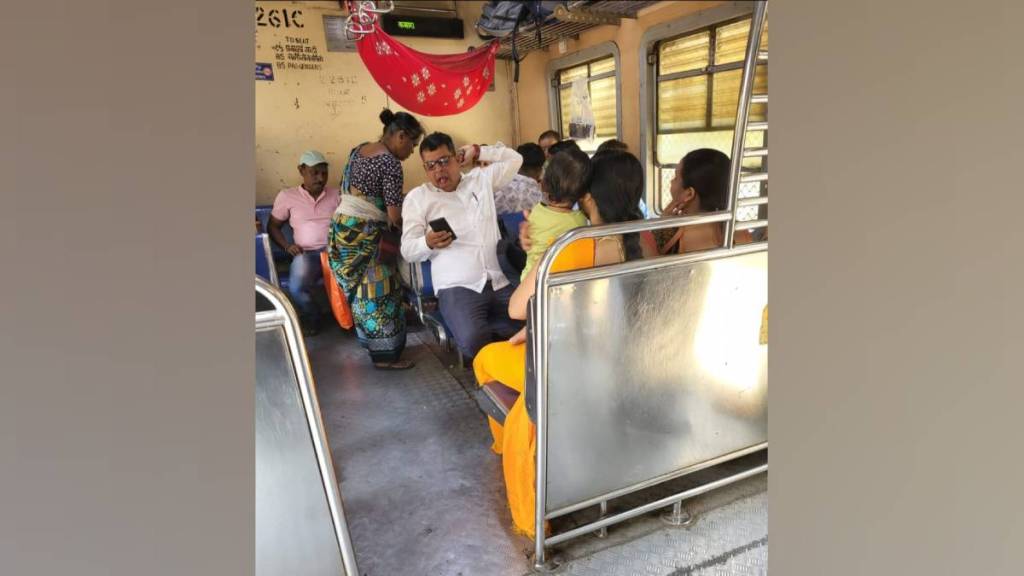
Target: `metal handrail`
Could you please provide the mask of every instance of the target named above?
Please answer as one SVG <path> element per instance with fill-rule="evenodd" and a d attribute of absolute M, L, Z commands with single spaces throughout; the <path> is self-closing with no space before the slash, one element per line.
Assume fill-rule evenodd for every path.
<path fill-rule="evenodd" d="M 409 280 L 410 286 L 416 298 L 415 307 L 417 315 L 421 322 L 425 324 L 422 302 L 421 288 L 419 276 L 420 270 L 420 263 L 406 261 L 405 263 L 409 272 Z"/>
<path fill-rule="evenodd" d="M 755 71 L 759 59 L 761 34 L 766 14 L 767 0 L 754 2 L 753 14 L 751 21 L 738 99 L 737 113 L 733 136 L 730 173 L 727 197 L 727 205 L 733 216 L 726 224 L 723 241 L 725 248 L 732 248 L 734 244 L 733 232 L 736 226 L 735 218 L 737 194 L 740 182 L 740 175 L 744 154 L 743 154 L 749 116 L 749 110 Z"/>
<path fill-rule="evenodd" d="M 288 348 L 294 367 L 321 476 L 346 575 L 359 575 L 355 555 L 345 517 L 342 501 L 318 402 L 311 368 L 296 313 L 285 293 L 256 275 L 255 280 L 255 291 L 267 299 L 274 307 L 274 311 L 256 312 L 255 317 L 255 330 L 267 330 L 281 325 L 284 329 Z"/>
<path fill-rule="evenodd" d="M 769 250 L 767 241 L 740 245 L 728 250 L 720 247 L 699 252 L 668 255 L 655 258 L 650 258 L 635 260 L 618 264 L 558 273 L 553 274 L 549 277 L 548 288 L 579 282 L 601 279 L 607 279 L 628 274 L 658 270 L 674 266 L 688 264 L 730 256 L 736 256 Z"/>
<path fill-rule="evenodd" d="M 756 69 L 761 55 L 760 45 L 767 4 L 765 0 L 755 3 L 745 55 L 736 111 L 736 123 L 733 134 L 730 162 L 727 210 L 692 216 L 671 217 L 610 224 L 573 230 L 560 237 L 546 250 L 539 263 L 535 292 L 535 333 L 528 343 L 534 352 L 534 369 L 537 379 L 537 455 L 535 513 L 535 564 L 538 569 L 545 569 L 545 541 L 544 527 L 547 506 L 548 378 L 548 346 L 550 315 L 547 289 L 554 285 L 551 268 L 556 258 L 566 246 L 577 240 L 624 234 L 632 234 L 716 222 L 726 222 L 722 249 L 700 254 L 659 258 L 649 262 L 632 262 L 615 266 L 610 269 L 566 274 L 571 280 L 592 279 L 679 264 L 736 253 L 767 250 L 767 244 L 734 248 L 738 191 Z M 620 519 L 632 518 L 632 513 L 628 512 L 581 529 L 587 531 L 598 530 Z M 568 539 L 576 534 L 568 533 L 549 539 L 553 544 Z M 751 128 L 767 130 L 768 122 L 756 122 Z M 660 501 L 645 505 L 643 509 L 654 509 L 662 505 Z"/>
<path fill-rule="evenodd" d="M 546 569 L 544 523 L 546 519 L 548 363 L 549 315 L 548 289 L 556 283 L 561 284 L 563 275 L 553 280 L 551 266 L 564 248 L 576 240 L 719 222 L 725 222 L 722 249 L 710 251 L 701 254 L 660 258 L 652 262 L 628 263 L 604 269 L 565 274 L 574 280 L 599 278 L 639 270 L 651 269 L 767 249 L 767 243 L 735 248 L 734 233 L 737 228 L 737 201 L 748 124 L 752 130 L 767 130 L 767 122 L 748 123 L 754 74 L 761 58 L 760 39 L 766 14 L 767 0 L 754 2 L 738 100 L 736 124 L 734 130 L 727 196 L 727 210 L 696 216 L 672 217 L 575 229 L 558 238 L 545 252 L 538 264 L 534 296 L 535 332 L 528 345 L 533 346 L 534 368 L 537 384 L 536 411 L 536 431 L 537 437 L 535 489 L 535 566 L 539 569 Z M 634 513 L 624 513 L 581 528 L 577 531 L 593 531 L 625 518 L 632 517 Z M 651 510 L 671 502 L 667 500 L 649 504 L 637 510 Z M 553 544 L 577 535 L 573 532 L 550 539 Z M 749 472 L 750 475 L 763 471 L 763 466 Z M 766 221 L 756 221 L 757 228 L 766 225 Z M 747 472 L 735 477 L 746 477 Z M 670 497 L 679 500 L 682 495 Z"/>
<path fill-rule="evenodd" d="M 587 238 L 652 231 L 662 229 L 681 227 L 728 221 L 731 217 L 731 212 L 723 210 L 693 215 L 665 217 L 593 226 L 580 227 L 572 230 L 556 240 L 548 250 L 546 254 L 553 253 L 556 246 L 565 246 L 575 240 Z"/>
<path fill-rule="evenodd" d="M 280 285 L 275 263 L 273 259 L 272 251 L 269 239 L 269 234 L 265 233 L 261 233 L 256 236 L 259 237 L 264 250 L 264 258 L 267 262 L 268 269 L 268 273 L 270 276 L 270 281 L 273 286 L 279 287 Z"/>
<path fill-rule="evenodd" d="M 534 346 L 534 371 L 537 381 L 536 432 L 537 436 L 535 488 L 535 564 L 538 569 L 545 569 L 545 543 L 544 528 L 546 503 L 547 447 L 547 433 L 548 353 L 546 344 L 549 338 L 549 306 L 547 289 L 554 285 L 551 269 L 557 257 L 568 245 L 577 240 L 591 238 L 713 223 L 734 221 L 734 210 L 715 212 L 693 216 L 666 217 L 655 219 L 576 228 L 558 237 L 545 252 L 537 265 L 537 271 L 534 298 L 536 314 L 535 332 L 529 344 Z M 589 271 L 593 278 L 621 274 L 627 269 L 651 269 L 737 253 L 744 253 L 767 249 L 766 242 L 736 249 L 732 248 L 712 251 L 706 253 L 666 257 Z"/>
<path fill-rule="evenodd" d="M 593 522 L 554 536 L 547 540 L 553 545 L 557 544 L 585 534 L 594 532 L 611 525 L 646 513 L 711 491 L 721 487 L 768 471 L 767 463 L 757 466 L 658 500 L 614 515 L 605 517 Z"/>
<path fill-rule="evenodd" d="M 692 473 L 714 467 L 738 458 L 766 450 L 769 445 L 765 442 L 732 452 L 710 460 L 659 476 L 626 488 L 616 490 L 590 498 L 575 504 L 558 509 L 546 514 L 546 519 L 550 520 L 592 506 L 634 493 Z M 545 539 L 549 544 L 554 545 L 556 537 L 563 541 L 562 534 Z M 678 494 L 667 503 L 683 499 Z M 587 528 L 591 524 L 587 524 L 580 528 Z"/>
<path fill-rule="evenodd" d="M 413 305 L 418 318 L 424 326 L 435 326 L 439 346 L 445 350 L 450 350 L 452 346 L 452 342 L 448 336 L 443 325 L 436 319 L 425 313 L 422 292 L 422 262 L 406 262 L 410 275 L 410 287 L 414 293 L 415 301 Z"/>

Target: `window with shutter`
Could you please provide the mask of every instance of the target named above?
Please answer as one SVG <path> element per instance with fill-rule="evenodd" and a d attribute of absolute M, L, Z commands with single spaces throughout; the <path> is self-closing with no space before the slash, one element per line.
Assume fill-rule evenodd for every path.
<path fill-rule="evenodd" d="M 713 148 L 730 155 L 743 64 L 750 24 L 748 18 L 723 22 L 685 35 L 660 41 L 657 45 L 655 126 L 654 155 L 656 170 L 656 206 L 659 212 L 670 202 L 669 187 L 677 164 L 686 153 L 701 148 Z M 740 185 L 739 198 L 756 197 L 766 194 L 766 183 L 756 182 Z M 767 93 L 767 66 L 759 65 L 755 71 L 753 94 Z M 765 147 L 766 132 L 748 132 L 745 147 Z M 758 219 L 759 206 L 739 208 L 737 219 L 743 221 Z M 766 104 L 751 105 L 749 121 L 766 121 Z M 743 167 L 749 169 L 761 169 L 764 157 L 744 159 Z M 760 50 L 768 50 L 768 30 L 766 21 L 762 34 Z"/>

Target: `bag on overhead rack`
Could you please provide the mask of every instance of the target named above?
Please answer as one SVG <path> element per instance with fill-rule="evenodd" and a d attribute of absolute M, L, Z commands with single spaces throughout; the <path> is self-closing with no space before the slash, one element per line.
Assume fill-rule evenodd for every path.
<path fill-rule="evenodd" d="M 565 1 L 492 1 L 484 5 L 481 16 L 475 25 L 478 35 L 481 39 L 497 39 L 512 36 L 512 57 L 515 67 L 513 82 L 518 82 L 520 60 L 516 43 L 516 39 L 521 25 L 532 22 L 534 24 L 537 38 L 537 45 L 541 46 L 541 28 L 552 16 L 558 5 L 566 5 Z"/>

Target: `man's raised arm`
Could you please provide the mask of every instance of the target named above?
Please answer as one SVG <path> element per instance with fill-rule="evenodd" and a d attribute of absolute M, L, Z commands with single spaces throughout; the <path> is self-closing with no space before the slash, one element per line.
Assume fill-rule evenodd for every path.
<path fill-rule="evenodd" d="M 491 163 L 482 169 L 490 178 L 494 189 L 500 188 L 512 181 L 522 165 L 524 159 L 515 149 L 504 146 L 500 141 L 493 146 L 481 146 L 478 161 Z"/>

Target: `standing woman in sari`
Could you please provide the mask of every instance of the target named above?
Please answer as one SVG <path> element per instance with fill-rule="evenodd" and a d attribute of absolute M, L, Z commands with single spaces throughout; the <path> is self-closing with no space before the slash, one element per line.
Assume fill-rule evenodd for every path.
<path fill-rule="evenodd" d="M 394 229 L 401 230 L 401 213 L 404 176 L 401 163 L 411 155 L 424 132 L 420 124 L 411 114 L 384 109 L 379 117 L 384 126 L 383 133 L 377 142 L 360 144 L 350 152 L 343 180 L 341 201 L 334 215 L 328 238 L 328 258 L 332 272 L 350 304 L 359 341 L 368 351 L 374 366 L 379 369 L 409 369 L 414 363 L 400 359 L 406 343 L 405 313 L 402 304 Z"/>

